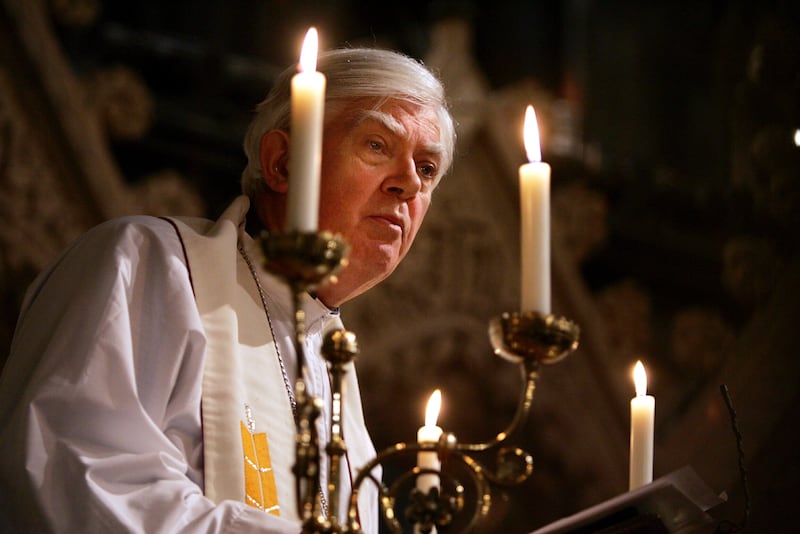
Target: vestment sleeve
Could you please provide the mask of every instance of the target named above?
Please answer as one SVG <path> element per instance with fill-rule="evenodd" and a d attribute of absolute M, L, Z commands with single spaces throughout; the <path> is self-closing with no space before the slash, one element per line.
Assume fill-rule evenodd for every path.
<path fill-rule="evenodd" d="M 299 532 L 299 526 L 237 502 L 213 503 L 202 494 L 202 435 L 200 411 L 203 358 L 205 339 L 177 234 L 165 220 L 139 217 L 105 222 L 80 239 L 29 289 L 0 386 L 0 494 L 8 501 L 0 505 L 13 531 L 178 533 L 183 532 Z"/>

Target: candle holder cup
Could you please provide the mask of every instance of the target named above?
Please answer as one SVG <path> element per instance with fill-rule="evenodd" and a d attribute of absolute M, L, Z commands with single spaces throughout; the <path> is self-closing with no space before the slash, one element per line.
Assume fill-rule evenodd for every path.
<path fill-rule="evenodd" d="M 490 321 L 489 330 L 490 340 L 496 354 L 514 363 L 529 361 L 533 363 L 553 364 L 559 361 L 577 348 L 579 337 L 579 327 L 567 318 L 530 311 L 527 312 L 504 313 Z"/>
<path fill-rule="evenodd" d="M 349 246 L 342 238 L 329 232 L 305 232 L 294 231 L 275 235 L 263 231 L 258 240 L 262 256 L 263 266 L 269 271 L 284 279 L 291 287 L 305 292 L 330 282 L 335 283 L 335 276 L 348 263 Z"/>
<path fill-rule="evenodd" d="M 464 530 L 468 531 L 490 512 L 492 486 L 508 487 L 520 484 L 533 473 L 533 461 L 528 452 L 506 444 L 530 411 L 540 364 L 551 364 L 559 361 L 578 347 L 579 328 L 569 320 L 535 312 L 503 313 L 489 322 L 488 334 L 495 354 L 521 367 L 524 385 L 515 415 L 506 429 L 485 443 L 461 444 L 453 433 L 444 432 L 437 443 L 398 443 L 381 451 L 361 468 L 354 480 L 348 502 L 347 517 L 338 517 L 341 496 L 339 465 L 347 447 L 341 432 L 343 417 L 342 386 L 347 365 L 356 357 L 358 350 L 355 334 L 342 330 L 330 331 L 323 340 L 322 355 L 328 363 L 331 379 L 331 438 L 325 450 L 329 457 L 328 510 L 322 510 L 319 475 L 319 440 L 314 422 L 319 413 L 319 399 L 307 395 L 302 372 L 298 373 L 296 423 L 298 428 L 295 473 L 299 512 L 305 533 L 362 533 L 357 511 L 358 493 L 367 480 L 378 488 L 383 521 L 392 533 L 402 532 L 402 525 L 395 509 L 399 493 L 410 486 L 409 502 L 404 515 L 421 532 L 430 532 L 434 526 L 444 529 L 453 524 L 455 517 L 467 509 L 465 488 L 454 473 L 466 472 L 473 485 L 475 500 Z M 333 281 L 337 272 L 347 264 L 348 245 L 333 234 L 294 233 L 278 235 L 264 234 L 259 238 L 265 268 L 284 279 L 292 290 L 295 308 L 295 344 L 300 368 L 304 369 L 305 318 L 301 305 L 302 294 L 322 284 Z M 419 452 L 436 452 L 442 462 L 442 470 L 416 467 L 403 472 L 389 487 L 373 475 L 374 468 L 389 462 L 413 461 Z M 414 483 L 422 475 L 438 475 L 440 483 L 426 491 L 417 490 Z M 488 466 L 476 456 L 496 450 L 493 468 Z"/>

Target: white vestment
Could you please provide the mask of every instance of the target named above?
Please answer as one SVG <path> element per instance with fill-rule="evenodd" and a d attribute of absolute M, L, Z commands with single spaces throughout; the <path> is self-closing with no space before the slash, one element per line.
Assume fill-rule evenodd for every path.
<path fill-rule="evenodd" d="M 218 221 L 169 221 L 151 217 L 127 217 L 103 223 L 83 236 L 31 286 L 23 305 L 9 358 L 0 381 L 0 530 L 14 532 L 299 532 L 293 493 L 294 428 L 287 390 L 277 355 L 283 359 L 291 386 L 296 376 L 291 302 L 285 285 L 259 268 L 271 322 L 267 318 L 252 274 L 237 250 L 237 237 L 249 248 L 253 244 L 241 228 L 248 201 L 240 196 Z M 243 503 L 242 433 L 222 431 L 211 448 L 204 449 L 204 431 L 212 432 L 207 409 L 225 417 L 235 411 L 234 425 L 244 423 L 254 435 L 266 434 L 280 505 L 280 518 Z M 324 331 L 342 327 L 337 314 L 310 297 L 303 300 L 308 325 L 306 382 L 311 393 L 323 398 L 325 411 L 317 422 L 323 445 L 327 438 L 330 385 L 319 349 Z M 344 495 L 349 495 L 349 478 L 375 453 L 364 424 L 354 369 L 346 375 L 345 435 L 349 458 L 343 473 Z M 364 532 L 377 532 L 378 496 L 369 481 L 359 492 L 359 510 Z M 237 377 L 228 388 L 214 372 Z M 216 403 L 208 404 L 209 391 L 215 388 Z"/>

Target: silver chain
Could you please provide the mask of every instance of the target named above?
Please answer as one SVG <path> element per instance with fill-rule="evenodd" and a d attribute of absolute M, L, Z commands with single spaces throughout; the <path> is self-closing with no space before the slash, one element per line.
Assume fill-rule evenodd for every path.
<path fill-rule="evenodd" d="M 296 418 L 297 412 L 297 403 L 280 350 L 274 330 L 267 304 L 265 292 L 263 288 L 257 271 L 245 249 L 241 239 L 238 242 L 238 249 L 248 267 L 255 282 L 266 317 L 275 348 L 283 379 L 294 417 Z"/>
<path fill-rule="evenodd" d="M 238 240 L 237 246 L 242 257 L 247 265 L 256 285 L 269 328 L 274 344 L 277 357 L 295 421 L 297 417 L 297 403 L 280 350 L 274 330 L 267 303 L 266 295 L 260 280 L 260 277 L 245 248 L 241 240 Z M 322 511 L 326 518 L 328 515 L 328 505 L 322 487 L 320 487 L 320 503 Z"/>

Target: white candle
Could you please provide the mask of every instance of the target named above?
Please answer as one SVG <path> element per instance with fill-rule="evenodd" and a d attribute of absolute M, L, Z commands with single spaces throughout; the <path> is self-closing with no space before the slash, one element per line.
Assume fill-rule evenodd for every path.
<path fill-rule="evenodd" d="M 637 361 L 633 373 L 636 395 L 631 401 L 630 465 L 629 470 L 629 491 L 652 482 L 653 476 L 654 424 L 655 412 L 655 400 L 653 396 L 647 395 L 647 379 L 645 370 L 641 361 Z"/>
<path fill-rule="evenodd" d="M 526 110 L 524 129 L 524 143 L 529 162 L 519 167 L 521 214 L 521 299 L 522 311 L 537 311 L 548 315 L 551 311 L 550 262 L 550 165 L 542 162 L 537 121 L 533 107 L 529 105 Z"/>
<path fill-rule="evenodd" d="M 287 218 L 286 227 L 287 231 L 316 232 L 318 224 L 319 198 L 323 124 L 326 77 L 321 73 L 316 71 L 318 40 L 316 28 L 309 28 L 302 47 L 299 64 L 299 72 L 292 78 L 291 89 L 291 121 L 289 167 L 289 184 L 287 204 Z"/>
<path fill-rule="evenodd" d="M 441 427 L 437 426 L 437 421 L 441 405 L 441 391 L 438 389 L 432 393 L 427 404 L 425 418 L 425 425 L 419 429 L 417 439 L 419 444 L 423 444 L 438 443 L 443 431 Z M 418 467 L 429 469 L 439 470 L 441 466 L 437 451 L 425 451 L 423 452 L 418 452 L 417 461 Z M 416 481 L 416 488 L 423 492 L 427 493 L 431 488 L 439 486 L 439 476 L 435 474 L 423 474 L 418 477 Z"/>

